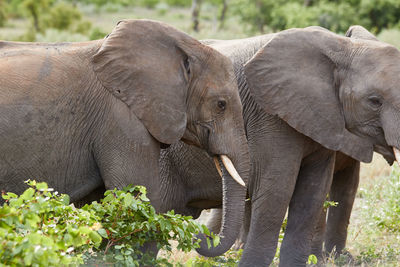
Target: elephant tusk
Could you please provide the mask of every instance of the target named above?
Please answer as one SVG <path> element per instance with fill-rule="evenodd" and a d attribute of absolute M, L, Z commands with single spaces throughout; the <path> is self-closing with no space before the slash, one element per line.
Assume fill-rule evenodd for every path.
<path fill-rule="evenodd" d="M 400 152 L 397 148 L 393 147 L 393 151 L 397 162 L 400 166 Z"/>
<path fill-rule="evenodd" d="M 221 179 L 222 177 L 222 172 L 219 162 L 218 157 L 214 156 L 213 159 L 217 170 L 219 175 L 220 175 Z"/>
<path fill-rule="evenodd" d="M 246 186 L 243 180 L 238 173 L 235 168 L 231 160 L 225 155 L 220 155 L 222 162 L 224 165 L 226 169 L 235 181 L 241 185 L 245 187 Z"/>

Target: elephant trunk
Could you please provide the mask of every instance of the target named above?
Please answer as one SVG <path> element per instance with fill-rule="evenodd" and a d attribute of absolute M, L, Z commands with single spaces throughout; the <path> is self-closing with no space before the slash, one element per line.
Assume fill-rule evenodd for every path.
<path fill-rule="evenodd" d="M 224 157 L 219 157 L 218 164 L 221 168 L 223 197 L 222 218 L 221 228 L 219 233 L 220 243 L 215 248 L 213 245 L 213 240 L 210 240 L 211 246 L 209 249 L 206 240 L 207 237 L 203 234 L 196 236 L 201 240 L 200 244 L 200 248 L 196 249 L 199 254 L 209 257 L 213 257 L 221 255 L 231 248 L 238 236 L 243 222 L 244 214 L 245 200 L 247 192 L 246 187 L 242 185 L 238 177 L 231 177 L 240 174 L 240 176 L 247 183 L 250 164 L 248 149 L 243 149 L 240 157 L 234 157 L 232 166 L 235 166 L 238 172 L 235 175 L 235 171 L 229 171 L 226 169 L 231 167 L 227 164 L 226 160 L 220 160 Z"/>
<path fill-rule="evenodd" d="M 382 126 L 387 144 L 391 151 L 378 151 L 380 153 L 390 162 L 393 160 L 389 161 L 385 155 L 385 153 L 392 153 L 393 157 L 398 163 L 400 166 L 400 125 L 399 127 L 400 110 L 396 109 L 393 105 L 387 105 L 382 108 L 381 116 Z"/>

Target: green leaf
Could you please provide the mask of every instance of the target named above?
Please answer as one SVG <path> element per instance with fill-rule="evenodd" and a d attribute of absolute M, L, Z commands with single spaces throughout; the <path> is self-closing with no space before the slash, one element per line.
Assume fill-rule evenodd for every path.
<path fill-rule="evenodd" d="M 34 253 L 29 251 L 29 252 L 26 253 L 24 259 L 24 263 L 26 266 L 30 266 L 32 263 L 32 258 L 33 260 Z"/>
<path fill-rule="evenodd" d="M 126 206 L 126 207 L 131 205 L 133 201 L 133 198 L 131 194 L 129 193 L 125 195 L 124 200 L 124 206 Z"/>
<path fill-rule="evenodd" d="M 310 254 L 312 255 L 309 255 L 308 259 L 307 264 L 317 264 L 318 261 L 317 258 L 314 254 Z"/>
<path fill-rule="evenodd" d="M 211 243 L 209 238 L 207 237 L 206 236 L 207 246 L 209 250 L 211 247 Z"/>
<path fill-rule="evenodd" d="M 206 225 L 202 224 L 201 226 L 204 234 L 208 236 L 210 235 L 210 232 Z"/>
<path fill-rule="evenodd" d="M 62 193 L 61 200 L 62 204 L 67 205 L 71 204 L 70 203 L 70 199 L 69 195 L 63 194 Z"/>
<path fill-rule="evenodd" d="M 41 191 L 43 191 L 47 189 L 48 189 L 48 187 L 47 183 L 43 182 L 39 183 L 37 183 L 36 186 L 37 189 Z"/>
<path fill-rule="evenodd" d="M 94 243 L 97 244 L 101 243 L 102 239 L 102 238 L 97 232 L 93 231 L 91 231 L 89 235 L 89 236 Z"/>
<path fill-rule="evenodd" d="M 32 188 L 28 188 L 28 189 L 24 191 L 24 192 L 21 196 L 22 199 L 25 200 L 31 200 L 35 192 L 36 191 Z"/>
<path fill-rule="evenodd" d="M 115 259 L 120 260 L 118 261 L 123 261 L 124 259 L 125 258 L 121 255 L 117 255 L 116 257 L 115 255 Z"/>
<path fill-rule="evenodd" d="M 218 246 L 220 242 L 220 238 L 219 235 L 215 235 L 213 238 L 213 246 L 216 247 Z"/>
<path fill-rule="evenodd" d="M 29 238 L 29 242 L 34 245 L 42 243 L 41 242 L 41 237 L 43 237 L 39 234 L 37 233 L 32 233 L 27 237 Z"/>
<path fill-rule="evenodd" d="M 97 230 L 98 234 L 104 238 L 108 238 L 108 236 L 106 230 L 104 228 L 100 228 L 102 229 Z"/>

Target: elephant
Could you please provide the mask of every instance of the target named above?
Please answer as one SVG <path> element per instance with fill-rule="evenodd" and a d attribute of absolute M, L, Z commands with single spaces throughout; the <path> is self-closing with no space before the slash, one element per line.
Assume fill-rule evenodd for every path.
<path fill-rule="evenodd" d="M 224 206 L 234 218 L 226 219 L 228 223 L 227 232 L 221 232 L 221 246 L 213 249 L 223 249 L 224 237 L 239 232 L 240 225 L 228 225 L 243 216 L 246 189 L 243 185 L 247 182 L 250 168 L 250 162 L 239 95 L 231 61 L 223 55 L 186 34 L 164 23 L 150 20 L 122 20 L 105 39 L 79 43 L 38 43 L 0 42 L 0 190 L 21 193 L 26 179 L 38 179 L 47 183 L 57 191 L 68 194 L 72 202 L 87 201 L 98 198 L 105 189 L 122 188 L 130 184 L 146 186 L 149 198 L 158 213 L 168 211 L 161 199 L 159 169 L 158 161 L 161 148 L 180 140 L 203 149 L 229 166 L 224 171 L 225 196 Z M 231 172 L 238 182 L 230 178 Z M 237 210 L 234 216 L 233 209 Z"/>
<path fill-rule="evenodd" d="M 316 227 L 321 220 L 324 202 L 329 191 L 336 192 L 335 186 L 340 187 L 340 177 L 358 174 L 359 162 L 371 162 L 373 151 L 381 153 L 390 164 L 395 160 L 394 152 L 400 148 L 396 117 L 400 116 L 396 96 L 400 91 L 396 89 L 400 75 L 400 52 L 392 46 L 379 41 L 340 36 L 323 28 L 313 26 L 302 29 L 290 29 L 277 33 L 237 40 L 207 40 L 203 42 L 230 58 L 233 62 L 243 108 L 243 117 L 250 151 L 251 169 L 248 185 L 248 206 L 252 209 L 244 214 L 251 214 L 251 219 L 247 220 L 249 231 L 239 266 L 265 266 L 271 263 L 275 254 L 281 224 L 288 208 L 287 226 L 280 251 L 280 266 L 305 266 L 311 252 L 317 250 L 316 244 L 320 244 Z M 162 159 L 171 168 L 161 168 L 161 176 L 177 180 L 176 176 L 185 181 L 193 177 L 218 176 L 217 170 L 210 169 L 213 160 L 206 154 L 202 154 L 210 163 L 204 166 L 205 159 L 200 159 L 193 149 L 180 142 L 168 148 Z M 204 198 L 197 196 L 197 202 L 206 203 L 210 196 L 201 191 Z M 180 204 L 188 206 L 195 201 Z M 214 227 L 220 226 L 213 220 Z M 200 248 L 201 255 L 207 254 Z M 332 183 L 334 173 L 336 182 Z M 196 161 L 191 161 L 196 154 Z"/>
<path fill-rule="evenodd" d="M 346 245 L 347 233 L 347 229 L 349 224 L 351 213 L 358 187 L 359 182 L 360 162 L 341 153 L 337 153 L 335 168 L 333 179 L 329 194 L 329 200 L 337 202 L 338 207 L 329 207 L 328 218 L 324 210 L 321 214 L 320 220 L 317 226 L 316 235 L 313 241 L 313 247 L 312 252 L 322 259 L 322 242 L 328 255 L 334 253 L 336 256 L 341 254 Z M 375 36 L 361 26 L 351 26 L 344 36 L 354 39 L 367 40 L 380 42 Z M 383 155 L 389 165 L 393 165 L 393 157 L 386 150 L 381 147 L 376 147 L 377 151 Z M 399 162 L 399 156 L 398 151 L 394 150 L 394 154 L 397 162 Z"/>

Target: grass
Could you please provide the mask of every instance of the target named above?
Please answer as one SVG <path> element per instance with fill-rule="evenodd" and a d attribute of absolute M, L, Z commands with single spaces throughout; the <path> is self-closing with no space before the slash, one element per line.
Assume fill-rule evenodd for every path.
<path fill-rule="evenodd" d="M 400 183 L 399 179 L 400 173 L 399 168 L 394 168 L 392 176 L 390 175 L 392 168 L 388 166 L 381 156 L 375 155 L 372 164 L 362 164 L 360 185 L 350 222 L 347 246 L 349 251 L 354 257 L 355 261 L 348 265 L 343 258 L 335 262 L 332 258 L 328 258 L 328 266 L 398 266 L 400 261 Z M 107 33 L 111 31 L 119 20 L 129 18 L 144 18 L 160 20 L 182 30 L 199 39 L 234 39 L 247 37 L 253 35 L 241 25 L 236 17 L 229 16 L 223 29 L 219 28 L 217 23 L 218 9 L 206 4 L 203 7 L 200 28 L 200 32 L 191 31 L 190 10 L 186 8 L 167 8 L 159 5 L 154 9 L 139 7 L 122 8 L 118 6 L 112 6 L 99 10 L 89 6 L 81 7 L 85 19 L 91 21 L 92 25 Z M 0 39 L 13 40 L 24 34 L 29 26 L 29 21 L 21 19 L 9 20 L 6 27 L 0 29 Z M 44 42 L 51 41 L 81 41 L 88 40 L 87 36 L 52 30 L 48 30 L 45 34 L 38 35 L 37 39 Z M 207 261 L 197 258 L 196 252 L 182 253 L 177 251 L 168 257 L 171 263 L 184 263 L 188 266 L 207 266 Z M 400 30 L 384 30 L 378 35 L 379 39 L 400 47 Z M 218 263 L 224 266 L 235 266 L 235 255 L 232 253 L 230 263 Z"/>

